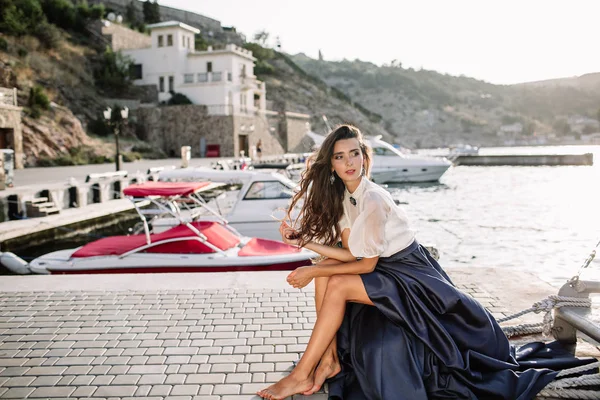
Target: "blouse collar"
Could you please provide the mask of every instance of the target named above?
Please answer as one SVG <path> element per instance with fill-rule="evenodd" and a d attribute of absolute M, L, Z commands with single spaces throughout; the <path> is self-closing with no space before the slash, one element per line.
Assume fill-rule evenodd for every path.
<path fill-rule="evenodd" d="M 364 176 L 361 176 L 361 181 L 359 185 L 353 193 L 350 193 L 348 189 L 346 187 L 345 190 L 345 197 L 347 198 L 352 197 L 355 199 L 359 199 L 362 195 L 365 190 L 366 186 L 366 183 L 368 179 Z"/>

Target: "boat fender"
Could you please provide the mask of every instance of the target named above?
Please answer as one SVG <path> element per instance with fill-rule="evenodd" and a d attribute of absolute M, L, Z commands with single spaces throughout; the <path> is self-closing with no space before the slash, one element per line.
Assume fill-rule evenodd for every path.
<path fill-rule="evenodd" d="M 31 270 L 29 268 L 29 264 L 24 260 L 15 254 L 11 252 L 0 253 L 0 264 L 7 268 L 10 271 L 17 274 L 30 274 Z"/>

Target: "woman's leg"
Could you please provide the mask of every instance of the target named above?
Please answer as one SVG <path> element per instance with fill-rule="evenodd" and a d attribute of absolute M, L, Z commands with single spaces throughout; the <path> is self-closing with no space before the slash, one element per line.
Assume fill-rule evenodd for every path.
<path fill-rule="evenodd" d="M 335 335 L 329 346 L 322 357 L 314 374 L 314 383 L 312 388 L 306 392 L 302 393 L 305 395 L 311 395 L 319 390 L 327 378 L 337 375 L 341 370 L 337 353 L 337 341 Z M 317 319 L 319 315 L 327 288 L 329 277 L 320 277 L 315 279 L 315 302 Z M 317 264 L 321 265 L 336 264 L 340 264 L 341 261 L 333 259 L 327 259 Z"/>
<path fill-rule="evenodd" d="M 274 400 L 284 399 L 292 395 L 310 390 L 314 384 L 314 371 L 319 361 L 335 336 L 342 322 L 348 301 L 365 304 L 373 305 L 367 294 L 361 278 L 357 275 L 335 275 L 330 278 L 326 289 L 320 312 L 318 316 L 310 339 L 305 352 L 299 362 L 290 375 L 282 379 L 277 383 L 256 393 L 261 397 Z"/>

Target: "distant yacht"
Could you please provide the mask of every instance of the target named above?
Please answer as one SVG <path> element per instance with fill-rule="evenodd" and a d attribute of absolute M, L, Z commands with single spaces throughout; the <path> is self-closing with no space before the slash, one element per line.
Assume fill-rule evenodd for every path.
<path fill-rule="evenodd" d="M 369 144 L 373 151 L 373 165 L 371 171 L 371 177 L 373 181 L 380 184 L 387 183 L 405 183 L 437 181 L 450 167 L 453 164 L 445 158 L 410 154 L 403 153 L 390 144 L 382 140 L 380 134 L 379 136 L 365 137 L 366 142 Z M 309 137 L 315 142 L 316 147 L 320 146 L 325 139 L 325 137 L 310 131 Z"/>

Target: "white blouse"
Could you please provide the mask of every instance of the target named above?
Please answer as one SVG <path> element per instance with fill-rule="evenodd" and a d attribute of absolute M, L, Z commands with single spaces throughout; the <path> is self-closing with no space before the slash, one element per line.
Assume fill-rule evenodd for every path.
<path fill-rule="evenodd" d="M 370 258 L 379 256 L 388 257 L 409 246 L 414 240 L 415 236 L 414 231 L 410 229 L 407 216 L 403 209 L 396 205 L 388 191 L 364 177 L 358 187 L 352 194 L 346 188 L 343 202 L 344 214 L 340 221 L 340 230 L 350 229 L 349 244 L 349 251 L 356 257 Z"/>

